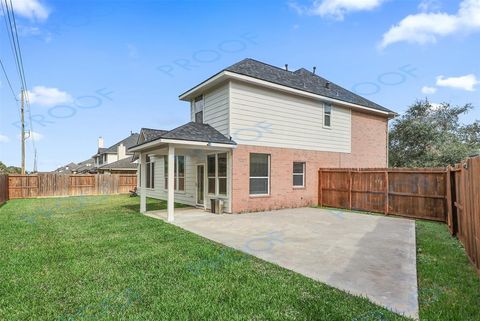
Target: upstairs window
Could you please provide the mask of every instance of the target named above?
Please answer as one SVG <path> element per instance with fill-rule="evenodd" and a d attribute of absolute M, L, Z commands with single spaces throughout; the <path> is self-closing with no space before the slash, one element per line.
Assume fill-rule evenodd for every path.
<path fill-rule="evenodd" d="M 203 95 L 198 95 L 200 96 L 195 97 L 194 102 L 194 107 L 193 105 L 195 116 L 195 122 L 198 123 L 203 123 L 203 116 L 204 102 Z"/>
<path fill-rule="evenodd" d="M 324 104 L 324 108 L 323 123 L 323 127 L 325 127 L 330 128 L 331 126 L 332 107 L 330 104 L 329 104 Z"/>

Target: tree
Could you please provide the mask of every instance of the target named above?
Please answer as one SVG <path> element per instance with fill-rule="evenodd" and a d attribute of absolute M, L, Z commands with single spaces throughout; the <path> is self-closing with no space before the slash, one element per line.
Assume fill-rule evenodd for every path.
<path fill-rule="evenodd" d="M 477 120 L 470 124 L 462 124 L 459 118 L 474 107 L 470 104 L 462 106 L 453 106 L 448 103 L 436 104 L 432 105 L 428 100 L 417 101 L 401 116 L 394 120 L 389 133 L 389 166 L 394 167 L 440 167 L 457 163 L 469 155 L 480 152 L 480 121 Z"/>
<path fill-rule="evenodd" d="M 0 173 L 13 174 L 20 174 L 21 172 L 21 168 L 13 166 L 6 166 L 4 163 L 0 161 Z"/>

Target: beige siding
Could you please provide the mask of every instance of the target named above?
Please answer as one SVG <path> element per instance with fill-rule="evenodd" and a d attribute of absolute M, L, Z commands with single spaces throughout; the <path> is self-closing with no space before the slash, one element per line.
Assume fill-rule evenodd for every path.
<path fill-rule="evenodd" d="M 107 162 L 105 163 L 109 163 L 107 164 L 118 161 L 118 155 L 116 154 L 107 154 Z"/>
<path fill-rule="evenodd" d="M 328 128 L 323 128 L 323 105 L 320 101 L 316 101 L 237 82 L 231 82 L 230 95 L 230 130 L 234 140 L 240 144 L 313 150 L 351 153 L 351 110 L 333 105 L 332 114 L 332 127 Z"/>
<path fill-rule="evenodd" d="M 224 85 L 206 93 L 204 96 L 204 123 L 208 124 L 215 128 L 223 134 L 227 136 L 229 135 L 229 115 L 228 111 L 229 95 L 229 87 L 228 83 Z"/>
<path fill-rule="evenodd" d="M 194 106 L 193 102 L 190 102 L 190 107 L 191 121 L 194 122 L 195 120 L 195 115 Z"/>
<path fill-rule="evenodd" d="M 195 183 L 196 174 L 195 171 L 195 165 L 191 156 L 185 156 L 185 192 L 181 191 L 175 192 L 175 202 L 195 206 L 195 194 L 196 196 Z M 167 191 L 164 187 L 164 163 L 163 156 L 157 156 L 155 159 L 155 166 L 154 189 L 147 189 L 146 197 L 150 197 L 165 200 L 167 199 Z"/>
<path fill-rule="evenodd" d="M 196 164 L 203 164 L 206 171 L 207 167 L 207 152 L 195 150 L 179 150 L 177 155 L 185 155 L 185 192 L 175 192 L 175 202 L 189 205 L 196 206 Z M 165 200 L 167 199 L 167 192 L 164 188 L 164 163 L 162 154 L 155 157 L 155 185 L 154 189 L 147 189 L 146 193 L 147 197 Z M 231 189 L 231 153 L 227 153 L 228 157 L 227 195 L 215 195 L 207 193 L 207 174 L 205 171 L 205 179 L 204 183 L 205 195 L 205 202 L 206 208 L 210 208 L 210 200 L 213 198 L 220 198 L 224 199 L 225 212 L 229 212 Z"/>

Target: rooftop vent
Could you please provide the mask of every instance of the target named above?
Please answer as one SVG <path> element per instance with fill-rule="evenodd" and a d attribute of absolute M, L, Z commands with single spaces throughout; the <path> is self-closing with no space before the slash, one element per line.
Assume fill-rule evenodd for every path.
<path fill-rule="evenodd" d="M 331 83 L 327 81 L 325 84 L 325 87 L 326 89 L 330 89 L 330 85 Z"/>
<path fill-rule="evenodd" d="M 285 70 L 288 71 L 288 64 L 285 64 Z"/>
<path fill-rule="evenodd" d="M 316 66 L 314 66 L 313 69 L 313 74 L 317 73 L 316 72 Z"/>

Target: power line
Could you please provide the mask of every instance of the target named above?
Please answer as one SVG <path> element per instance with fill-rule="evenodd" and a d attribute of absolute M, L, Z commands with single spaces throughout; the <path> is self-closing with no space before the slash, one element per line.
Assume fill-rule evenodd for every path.
<path fill-rule="evenodd" d="M 5 5 L 1 0 L 0 2 L 4 18 L 6 32 L 8 36 L 10 44 L 10 49 L 11 47 L 13 57 L 15 58 L 16 57 L 14 49 L 14 41 L 13 41 L 11 32 L 9 32 L 9 25 L 7 19 L 7 14 L 5 11 L 6 2 Z M 18 102 L 19 101 L 17 97 L 18 97 L 12 87 L 7 75 L 4 67 L 2 62 L 2 68 L 4 72 L 8 82 L 13 94 L 14 98 L 17 103 L 16 104 L 18 108 L 19 118 L 20 120 L 21 118 L 21 107 Z M 15 64 L 18 73 L 20 71 L 17 64 Z"/>
<path fill-rule="evenodd" d="M 31 116 L 31 109 L 28 89 L 25 76 L 23 60 L 19 41 L 15 15 L 14 13 L 12 0 L 10 0 L 10 4 L 11 12 L 13 20 L 15 32 L 18 51 L 20 59 L 21 65 L 21 69 L 23 77 L 24 89 L 24 91 L 26 95 L 26 100 L 28 108 L 27 110 L 29 118 L 30 135 L 30 139 L 32 143 L 32 146 L 34 150 L 34 164 L 36 164 L 36 156 L 37 154 L 35 141 L 34 137 L 33 124 Z"/>
<path fill-rule="evenodd" d="M 22 101 L 21 111 L 22 131 L 22 168 L 24 168 L 24 150 L 25 136 L 23 114 L 24 97 L 28 107 L 27 112 L 28 112 L 30 133 L 29 137 L 31 141 L 34 152 L 34 169 L 36 169 L 36 161 L 37 153 L 32 122 L 30 101 L 28 93 L 28 89 L 24 69 L 23 59 L 19 40 L 18 33 L 12 0 L 10 0 L 10 9 L 7 0 L 4 0 L 5 10 L 2 3 L 2 8 L 7 26 L 10 32 L 9 36 L 12 49 L 16 63 L 22 87 L 21 95 Z M 6 8 L 6 14 L 4 13 Z M 8 17 L 8 23 L 6 22 Z"/>
<path fill-rule="evenodd" d="M 2 61 L 0 57 L 0 64 L 1 66 L 6 79 L 11 91 L 14 98 L 14 100 L 18 102 L 18 100 L 16 96 L 15 91 L 14 91 L 9 78 L 4 66 L 3 62 Z"/>
<path fill-rule="evenodd" d="M 10 88 L 14 99 L 16 103 L 16 106 L 20 108 L 18 109 L 19 115 L 19 119 L 21 119 L 21 115 L 20 106 L 19 106 L 17 97 L 14 90 L 13 89 L 11 83 L 9 79 L 8 74 L 7 74 L 2 61 L 0 57 L 0 64 L 1 66 Z"/>

